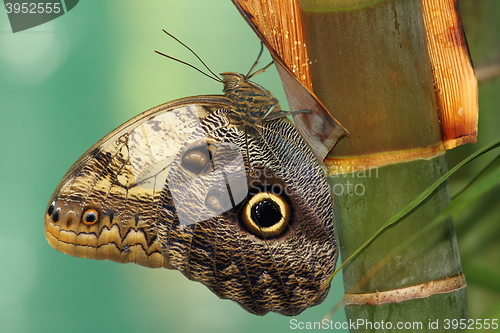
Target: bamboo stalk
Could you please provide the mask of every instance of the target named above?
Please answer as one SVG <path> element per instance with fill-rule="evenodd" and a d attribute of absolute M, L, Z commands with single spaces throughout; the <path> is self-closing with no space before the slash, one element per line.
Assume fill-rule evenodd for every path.
<path fill-rule="evenodd" d="M 329 167 L 331 184 L 335 195 L 335 212 L 340 241 L 342 258 L 346 258 L 391 216 L 447 171 L 436 100 L 420 0 L 388 0 L 357 7 L 335 2 L 320 3 L 316 1 L 302 0 L 301 5 L 314 91 L 350 134 L 338 143 L 326 162 Z M 379 237 L 343 271 L 346 298 L 352 301 L 345 307 L 349 319 L 360 320 L 421 323 L 424 331 L 437 321 L 442 325 L 446 319 L 467 318 L 466 293 L 453 225 L 451 218 L 391 259 L 385 260 L 392 249 L 430 222 L 449 202 L 448 189 L 445 185 L 402 221 Z M 453 277 L 458 284 L 448 285 L 447 291 L 399 295 L 409 288 L 431 283 L 439 284 Z M 390 301 L 382 302 L 377 296 L 383 290 Z M 377 331 L 362 327 L 359 331 Z"/>

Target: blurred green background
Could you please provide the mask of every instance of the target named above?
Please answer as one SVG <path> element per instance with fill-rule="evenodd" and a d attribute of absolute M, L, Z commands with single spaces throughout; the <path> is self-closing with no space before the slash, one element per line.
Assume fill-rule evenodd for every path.
<path fill-rule="evenodd" d="M 249 314 L 232 301 L 220 300 L 200 284 L 186 280 L 179 272 L 70 257 L 53 250 L 47 243 L 43 234 L 43 216 L 51 193 L 68 168 L 90 146 L 114 128 L 135 115 L 159 104 L 186 96 L 221 93 L 222 86 L 185 66 L 155 54 L 154 49 L 196 64 L 195 59 L 178 44 L 163 33 L 161 28 L 171 32 L 193 48 L 215 72 L 231 71 L 247 72 L 259 51 L 259 41 L 229 1 L 211 0 L 168 1 L 81 1 L 72 11 L 49 23 L 12 35 L 5 13 L 0 14 L 0 200 L 2 214 L 0 245 L 0 332 L 7 332 L 201 332 L 286 332 L 290 330 L 290 318 L 274 314 L 259 317 Z M 497 191 L 457 219 L 457 229 L 469 290 L 470 312 L 475 318 L 500 317 L 500 279 L 499 264 L 500 208 Z M 476 1 L 464 0 L 463 5 L 472 56 L 481 63 L 492 63 L 500 52 L 499 2 L 495 0 Z M 479 143 L 458 148 L 449 153 L 450 165 L 499 136 L 500 78 L 480 84 L 481 119 Z M 322 305 L 307 310 L 295 319 L 301 321 L 319 321 L 341 298 L 343 288 L 339 277 L 334 280 L 331 293 Z M 286 105 L 279 80 L 273 68 L 254 79 L 272 92 Z M 462 186 L 480 167 L 473 164 L 452 180 L 452 188 Z M 341 310 L 332 320 L 340 322 L 346 319 Z M 489 284 L 480 281 L 483 276 L 489 277 Z"/>

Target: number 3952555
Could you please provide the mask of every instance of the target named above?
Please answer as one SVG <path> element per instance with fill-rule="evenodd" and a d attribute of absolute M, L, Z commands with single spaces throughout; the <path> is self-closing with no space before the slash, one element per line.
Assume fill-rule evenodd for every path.
<path fill-rule="evenodd" d="M 56 14 L 61 12 L 61 3 L 5 3 L 6 11 L 9 14 L 13 13 L 34 14 L 40 14 L 45 13 L 49 14 L 52 13 Z"/>

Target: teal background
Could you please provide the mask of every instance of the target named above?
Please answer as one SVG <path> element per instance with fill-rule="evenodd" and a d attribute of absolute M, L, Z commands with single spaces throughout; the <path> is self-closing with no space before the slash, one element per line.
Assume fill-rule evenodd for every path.
<path fill-rule="evenodd" d="M 186 96 L 221 93 L 222 86 L 186 66 L 157 55 L 157 50 L 198 65 L 195 58 L 160 30 L 165 28 L 193 48 L 215 72 L 233 71 L 246 73 L 255 59 L 260 47 L 259 41 L 229 1 L 211 0 L 193 1 L 82 1 L 70 12 L 48 23 L 16 34 L 12 34 L 5 12 L 0 12 L 0 202 L 2 215 L 0 226 L 0 332 L 290 332 L 290 318 L 274 314 L 259 317 L 249 314 L 231 301 L 219 299 L 199 283 L 188 281 L 180 272 L 77 258 L 59 253 L 48 245 L 43 234 L 43 217 L 50 195 L 71 164 L 94 143 L 117 126 L 139 113 L 162 103 Z M 299 321 L 319 321 L 342 297 L 341 277 L 336 277 L 326 302 L 295 317 Z M 273 92 L 286 106 L 277 73 L 272 68 L 254 79 Z M 345 321 L 342 308 L 334 317 L 334 321 Z M 262 65 L 271 59 L 267 55 Z"/>

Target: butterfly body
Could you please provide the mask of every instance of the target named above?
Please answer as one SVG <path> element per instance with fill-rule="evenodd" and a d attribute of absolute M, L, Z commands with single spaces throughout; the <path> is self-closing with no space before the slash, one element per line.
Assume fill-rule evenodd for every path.
<path fill-rule="evenodd" d="M 45 234 L 50 244 L 59 251 L 79 257 L 137 263 L 144 266 L 177 269 L 190 279 L 203 283 L 220 297 L 234 300 L 250 312 L 261 315 L 271 311 L 287 315 L 296 315 L 308 307 L 320 303 L 326 296 L 328 289 L 322 286 L 334 269 L 337 255 L 333 221 L 333 204 L 330 190 L 322 169 L 310 147 L 293 125 L 270 92 L 237 73 L 222 73 L 225 96 L 210 95 L 186 98 L 160 105 L 132 119 L 106 136 L 82 156 L 68 171 L 51 198 L 45 217 Z"/>

